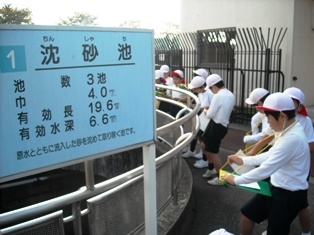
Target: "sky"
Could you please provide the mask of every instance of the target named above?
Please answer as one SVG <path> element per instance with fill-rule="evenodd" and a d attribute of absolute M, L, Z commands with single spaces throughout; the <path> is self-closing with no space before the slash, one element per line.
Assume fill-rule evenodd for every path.
<path fill-rule="evenodd" d="M 28 8 L 32 13 L 32 19 L 35 25 L 57 25 L 60 19 L 66 19 L 74 15 L 75 12 L 88 13 L 99 18 L 97 20 L 97 25 L 103 27 L 117 27 L 125 21 L 140 21 L 140 28 L 154 29 L 158 31 L 165 25 L 164 22 L 170 22 L 180 25 L 180 0 L 98 0 L 53 0 L 49 1 L 39 0 L 0 0 L 0 7 L 2 7 L 6 4 L 11 4 L 11 7 L 20 9 L 21 8 Z"/>

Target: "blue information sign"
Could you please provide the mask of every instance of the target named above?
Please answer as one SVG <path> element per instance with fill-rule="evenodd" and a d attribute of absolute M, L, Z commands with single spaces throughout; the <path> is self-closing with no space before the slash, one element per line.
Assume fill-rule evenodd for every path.
<path fill-rule="evenodd" d="M 123 148 L 137 144 L 152 142 L 155 138 L 154 82 L 153 75 L 154 67 L 153 31 L 149 30 L 114 29 L 91 27 L 73 27 L 1 26 L 0 31 L 0 140 L 0 182 L 6 181 L 42 171 L 68 165 L 79 162 Z"/>

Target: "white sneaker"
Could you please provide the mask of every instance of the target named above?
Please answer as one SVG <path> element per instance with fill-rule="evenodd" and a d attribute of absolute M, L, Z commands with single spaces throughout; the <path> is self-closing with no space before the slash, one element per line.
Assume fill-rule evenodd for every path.
<path fill-rule="evenodd" d="M 208 184 L 218 186 L 223 186 L 224 184 L 220 181 L 219 181 L 218 177 L 215 177 L 214 179 L 207 181 Z"/>
<path fill-rule="evenodd" d="M 194 157 L 198 159 L 202 159 L 203 157 L 202 149 L 199 153 L 195 154 L 195 156 Z"/>
<path fill-rule="evenodd" d="M 217 174 L 216 170 L 215 169 L 211 170 L 207 169 L 206 173 L 202 175 L 204 179 L 205 178 L 208 178 L 212 176 Z"/>
<path fill-rule="evenodd" d="M 181 155 L 183 156 L 181 157 L 187 158 L 196 156 L 195 155 L 195 153 L 189 150 L 185 153 Z"/>
<path fill-rule="evenodd" d="M 199 168 L 203 168 L 208 167 L 208 162 L 203 160 L 204 159 L 199 159 L 201 160 L 196 161 L 194 165 L 194 167 Z"/>

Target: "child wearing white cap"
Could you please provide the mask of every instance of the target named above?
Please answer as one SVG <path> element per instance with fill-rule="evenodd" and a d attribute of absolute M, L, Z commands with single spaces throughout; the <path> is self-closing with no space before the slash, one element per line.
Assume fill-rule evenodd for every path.
<path fill-rule="evenodd" d="M 204 178 L 208 178 L 213 176 L 214 178 L 206 182 L 211 185 L 223 185 L 219 180 L 217 176 L 222 165 L 219 155 L 218 156 L 221 141 L 225 136 L 227 134 L 228 130 L 229 119 L 235 103 L 235 95 L 226 88 L 222 79 L 218 74 L 213 74 L 208 76 L 206 80 L 206 89 L 210 89 L 214 94 L 210 107 L 207 110 L 205 107 L 204 111 L 206 115 L 210 120 L 208 124 L 203 137 L 201 146 L 204 154 L 206 155 L 208 162 L 213 164 L 214 168 L 212 169 L 208 169 L 203 176 Z"/>
<path fill-rule="evenodd" d="M 174 84 L 173 86 L 180 89 L 187 90 L 187 88 L 183 82 L 184 82 L 184 74 L 182 70 L 176 70 L 172 72 L 172 76 Z M 179 102 L 186 103 L 187 101 L 187 95 L 181 92 L 173 90 L 171 93 L 171 95 L 169 98 Z M 182 108 L 176 105 L 171 104 L 170 107 L 170 113 L 174 118 L 176 115 Z"/>
<path fill-rule="evenodd" d="M 166 84 L 170 86 L 173 86 L 174 84 L 173 79 L 170 75 L 170 69 L 168 65 L 162 65 L 160 68 L 160 70 L 163 72 L 164 76 L 165 81 L 166 79 Z"/>
<path fill-rule="evenodd" d="M 206 80 L 209 74 L 207 70 L 203 68 L 198 68 L 200 69 L 193 70 L 194 77 L 195 76 L 200 76 L 204 78 Z"/>
<path fill-rule="evenodd" d="M 291 97 L 294 104 L 296 114 L 295 118 L 301 125 L 307 138 L 308 143 L 310 147 L 310 154 L 314 153 L 313 152 L 314 146 L 314 132 L 312 123 L 311 119 L 307 116 L 307 112 L 304 105 L 305 99 L 304 93 L 299 89 L 294 87 L 290 87 L 283 92 Z M 265 131 L 265 135 L 248 153 L 247 151 L 247 156 L 252 156 L 258 154 L 262 151 L 269 150 L 265 148 L 268 144 L 271 146 L 272 137 L 276 135 L 275 131 L 269 128 Z M 301 227 L 303 234 L 307 234 L 310 229 L 310 213 L 309 208 L 305 208 L 305 209 L 299 212 L 298 216 Z"/>
<path fill-rule="evenodd" d="M 295 120 L 295 107 L 293 102 L 289 95 L 282 93 L 275 93 L 268 96 L 263 105 L 258 107 L 263 110 L 268 119 L 271 128 L 279 134 L 276 137 L 273 147 L 268 151 L 255 156 L 245 157 L 239 157 L 235 155 L 228 156 L 228 162 L 240 165 L 244 165 L 260 166 L 248 172 L 238 176 L 227 174 L 221 176 L 222 180 L 234 185 L 246 184 L 256 182 L 270 177 L 271 197 L 260 194 L 256 194 L 252 199 L 241 208 L 241 234 L 252 234 L 255 223 L 259 223 L 267 219 L 268 223 L 267 232 L 268 235 L 289 234 L 290 229 L 290 225 L 300 211 L 308 207 L 307 193 L 308 185 L 307 179 L 309 170 L 310 154 L 306 136 L 301 125 Z"/>
<path fill-rule="evenodd" d="M 164 78 L 163 77 L 163 72 L 160 70 L 155 70 L 155 83 L 157 84 L 166 85 L 166 82 Z M 165 97 L 166 95 L 166 89 L 158 88 L 156 88 L 156 96 Z"/>
<path fill-rule="evenodd" d="M 172 86 L 174 86 L 173 78 L 170 75 L 170 69 L 168 65 L 162 65 L 159 70 L 160 70 L 163 75 L 163 77 L 165 81 L 165 85 Z M 171 105 L 167 102 L 162 101 L 161 103 L 160 101 L 159 110 L 160 110 L 166 113 L 170 113 L 171 111 Z M 166 91 L 166 96 L 169 97 L 171 97 L 171 91 L 169 90 Z"/>
<path fill-rule="evenodd" d="M 163 72 L 160 70 L 155 70 L 155 82 L 156 84 L 160 84 L 165 85 L 166 83 L 166 81 L 163 77 Z"/>
<path fill-rule="evenodd" d="M 314 132 L 312 122 L 310 118 L 308 117 L 306 109 L 304 105 L 305 101 L 305 97 L 303 92 L 298 88 L 294 87 L 291 87 L 286 89 L 283 93 L 288 94 L 292 99 L 294 103 L 295 107 L 296 115 L 296 119 L 303 127 L 303 128 L 308 140 L 308 143 L 313 145 L 314 139 Z M 313 151 L 313 146 L 312 149 Z"/>
<path fill-rule="evenodd" d="M 247 146 L 251 146 L 257 142 L 265 136 L 269 126 L 267 119 L 264 114 L 263 111 L 257 109 L 257 113 L 252 116 L 251 121 L 251 129 L 249 133 L 245 136 L 244 135 L 243 142 L 248 145 L 246 145 L 246 151 L 247 151 L 251 148 Z M 263 88 L 256 88 L 251 92 L 249 96 L 245 101 L 245 102 L 253 107 L 260 106 L 261 106 L 269 94 L 269 91 Z M 259 129 L 259 125 L 261 125 L 262 126 L 261 131 Z"/>
<path fill-rule="evenodd" d="M 283 93 L 284 93 L 290 96 L 294 103 L 295 107 L 296 116 L 296 120 L 300 123 L 303 128 L 306 135 L 312 152 L 314 148 L 313 144 L 314 140 L 314 134 L 313 127 L 311 119 L 307 116 L 307 112 L 305 106 L 304 107 L 305 98 L 304 94 L 299 88 L 293 87 L 291 87 L 286 89 Z M 257 154 L 266 144 L 270 144 L 270 143 L 272 139 L 268 137 L 274 135 L 274 131 L 270 128 L 268 128 L 266 132 L 266 135 L 247 153 L 248 156 Z"/>
<path fill-rule="evenodd" d="M 202 105 L 202 101 L 209 100 L 205 97 L 209 97 L 211 101 L 213 94 L 209 89 L 205 89 L 206 85 L 206 79 L 208 76 L 208 72 L 206 69 L 202 68 L 197 68 L 199 69 L 193 70 L 193 78 L 188 87 L 195 95 L 197 95 L 201 103 L 201 108 L 203 108 L 210 105 L 210 102 L 207 104 Z M 181 155 L 186 158 L 191 157 L 199 158 L 194 165 L 194 167 L 199 168 L 203 168 L 208 167 L 207 157 L 203 155 L 202 150 L 198 153 L 197 154 L 194 152 L 196 147 L 197 142 L 199 138 L 198 139 L 198 135 L 190 144 L 190 149 L 185 153 Z"/>
<path fill-rule="evenodd" d="M 199 100 L 201 104 L 201 108 L 198 114 L 199 116 L 201 112 L 202 112 L 204 108 L 208 108 L 210 105 L 214 94 L 208 89 L 205 90 L 206 84 L 206 80 L 201 76 L 194 76 L 190 83 L 189 82 L 188 87 L 192 92 L 197 93 Z M 196 145 L 198 140 L 201 140 L 202 134 L 203 136 L 203 131 L 199 130 L 195 139 L 191 142 L 190 147 L 190 148 L 186 153 L 182 154 L 182 157 L 186 158 L 190 157 L 194 157 L 200 159 L 194 165 L 194 167 L 199 168 L 209 167 L 208 166 L 208 164 L 206 156 L 202 153 L 202 149 L 198 154 L 195 154 Z"/>

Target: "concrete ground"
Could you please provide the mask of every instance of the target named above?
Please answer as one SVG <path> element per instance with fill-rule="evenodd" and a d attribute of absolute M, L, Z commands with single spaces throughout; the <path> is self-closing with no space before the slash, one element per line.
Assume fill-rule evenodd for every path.
<path fill-rule="evenodd" d="M 207 184 L 207 180 L 202 177 L 207 168 L 197 169 L 193 165 L 197 159 L 193 158 L 187 158 L 185 160 L 189 166 L 193 179 L 193 188 L 196 201 L 195 207 L 193 210 L 193 222 L 188 234 L 195 235 L 207 235 L 216 230 L 223 228 L 227 230 L 228 232 L 236 235 L 240 235 L 240 214 L 239 210 L 242 205 L 252 197 L 254 193 L 231 186 L 227 187 L 221 186 L 212 186 Z M 224 139 L 221 146 L 220 155 L 223 163 L 226 163 L 227 156 L 235 152 L 244 147 L 242 140 L 247 128 L 240 125 L 231 124 L 227 135 Z M 314 180 L 311 178 L 308 196 L 312 216 L 314 219 Z M 297 235 L 301 234 L 298 221 L 296 219 L 291 226 L 291 235 Z M 267 221 L 262 224 L 256 225 L 254 235 L 260 234 L 266 230 Z M 312 234 L 314 231 L 314 222 L 312 225 Z"/>

